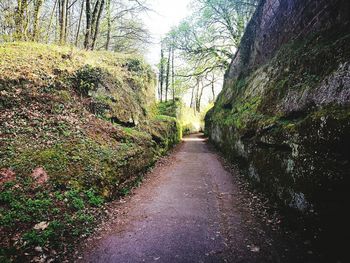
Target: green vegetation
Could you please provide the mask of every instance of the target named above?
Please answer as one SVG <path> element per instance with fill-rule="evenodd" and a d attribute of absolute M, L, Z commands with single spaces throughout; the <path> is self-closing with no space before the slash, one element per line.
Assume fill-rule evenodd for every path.
<path fill-rule="evenodd" d="M 65 251 L 72 251 L 75 243 L 91 232 L 101 216 L 103 203 L 129 193 L 131 188 L 138 185 L 142 179 L 142 173 L 181 139 L 181 129 L 175 118 L 165 116 L 161 117 L 153 113 L 152 107 L 155 103 L 154 84 L 154 74 L 149 66 L 140 58 L 136 56 L 104 52 L 88 52 L 66 47 L 50 46 L 33 43 L 14 43 L 0 45 L 0 175 L 0 236 L 5 237 L 0 240 L 0 261 L 23 259 L 27 261 L 43 253 L 59 261 Z"/>
<path fill-rule="evenodd" d="M 214 104 L 209 104 L 202 112 L 198 113 L 194 109 L 187 106 L 180 101 L 176 99 L 175 103 L 172 101 L 158 103 L 157 114 L 170 116 L 176 118 L 182 129 L 182 134 L 186 135 L 189 134 L 198 132 L 203 131 L 204 125 L 204 117 L 206 113 Z"/>
<path fill-rule="evenodd" d="M 26 178 L 11 182 L 5 183 L 2 187 L 0 194 L 0 224 L 1 234 L 12 233 L 11 244 L 1 243 L 0 260 L 11 259 L 17 259 L 20 253 L 27 253 L 33 256 L 36 252 L 32 249 L 39 246 L 43 250 L 53 249 L 59 251 L 65 249 L 72 250 L 77 241 L 77 237 L 91 233 L 93 229 L 94 223 L 101 213 L 97 208 L 103 204 L 104 200 L 92 190 L 83 191 L 74 189 L 60 190 L 47 186 L 45 188 L 36 186 L 33 180 Z M 5 242 L 6 238 L 1 241 Z"/>

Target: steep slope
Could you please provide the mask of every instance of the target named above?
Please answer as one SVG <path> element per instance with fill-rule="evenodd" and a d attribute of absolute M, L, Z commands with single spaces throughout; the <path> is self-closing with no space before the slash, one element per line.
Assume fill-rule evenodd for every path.
<path fill-rule="evenodd" d="M 29 255 L 22 260 L 54 250 L 58 253 L 67 250 L 65 240 L 89 232 L 99 210 L 94 208 L 100 206 L 104 201 L 126 193 L 144 171 L 174 144 L 179 141 L 180 131 L 175 119 L 164 116 L 157 116 L 154 111 L 155 97 L 154 93 L 155 77 L 150 67 L 137 57 L 120 55 L 104 52 L 87 52 L 74 49 L 28 43 L 1 44 L 0 49 L 0 192 L 0 260 L 12 256 L 24 256 L 26 251 Z M 39 246 L 38 251 L 33 251 L 34 246 Z"/>
<path fill-rule="evenodd" d="M 311 224 L 298 226 L 311 231 L 322 231 L 315 236 L 340 240 L 347 220 L 344 212 L 349 199 L 348 191 L 350 168 L 350 80 L 350 6 L 348 1 L 294 1 L 262 0 L 257 10 L 247 28 L 239 49 L 225 77 L 224 88 L 217 100 L 214 107 L 206 116 L 206 130 L 211 140 L 231 158 L 239 161 L 245 173 L 254 186 L 262 190 L 273 199 L 285 207 L 293 209 Z M 335 241 L 341 254 L 342 245 Z"/>

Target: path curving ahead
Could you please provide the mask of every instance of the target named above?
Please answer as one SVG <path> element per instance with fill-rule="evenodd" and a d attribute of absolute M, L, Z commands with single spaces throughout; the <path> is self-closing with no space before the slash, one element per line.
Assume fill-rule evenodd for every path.
<path fill-rule="evenodd" d="M 265 226 L 257 221 L 244 203 L 249 201 L 242 199 L 240 191 L 231 173 L 225 170 L 218 156 L 211 150 L 206 141 L 201 134 L 188 136 L 175 152 L 170 156 L 170 161 L 165 165 L 156 167 L 152 173 L 147 176 L 148 180 L 127 200 L 111 209 L 111 218 L 104 226 L 99 236 L 89 241 L 81 262 L 164 262 L 168 263 L 175 262 L 288 262 L 283 254 L 277 252 L 277 247 L 284 249 L 282 245 L 266 234 Z"/>

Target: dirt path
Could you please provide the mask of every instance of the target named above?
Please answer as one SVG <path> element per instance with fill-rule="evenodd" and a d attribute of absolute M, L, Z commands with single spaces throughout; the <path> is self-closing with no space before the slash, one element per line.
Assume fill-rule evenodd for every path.
<path fill-rule="evenodd" d="M 240 190 L 234 182 L 232 175 L 224 168 L 217 155 L 210 150 L 205 140 L 199 135 L 192 135 L 185 140 L 171 156 L 166 165 L 158 166 L 151 174 L 147 176 L 148 180 L 130 197 L 120 203 L 113 206 L 109 211 L 111 219 L 104 223 L 93 239 L 88 241 L 83 256 L 79 259 L 83 262 L 215 262 L 297 262 L 279 251 L 288 251 L 284 244 L 271 237 L 265 227 L 255 219 L 252 212 L 245 203 L 249 201 L 240 198 Z"/>

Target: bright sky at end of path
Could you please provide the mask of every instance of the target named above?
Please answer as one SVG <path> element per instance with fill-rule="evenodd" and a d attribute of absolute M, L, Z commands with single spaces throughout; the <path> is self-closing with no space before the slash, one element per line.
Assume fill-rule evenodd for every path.
<path fill-rule="evenodd" d="M 164 37 L 166 33 L 170 31 L 172 27 L 176 26 L 179 22 L 190 14 L 189 5 L 192 0 L 150 0 L 151 8 L 153 11 L 148 12 L 144 17 L 144 22 L 146 26 L 150 32 L 152 37 L 152 44 L 148 47 L 148 51 L 146 55 L 147 61 L 153 66 L 159 63 L 160 57 L 160 41 L 162 37 Z"/>

